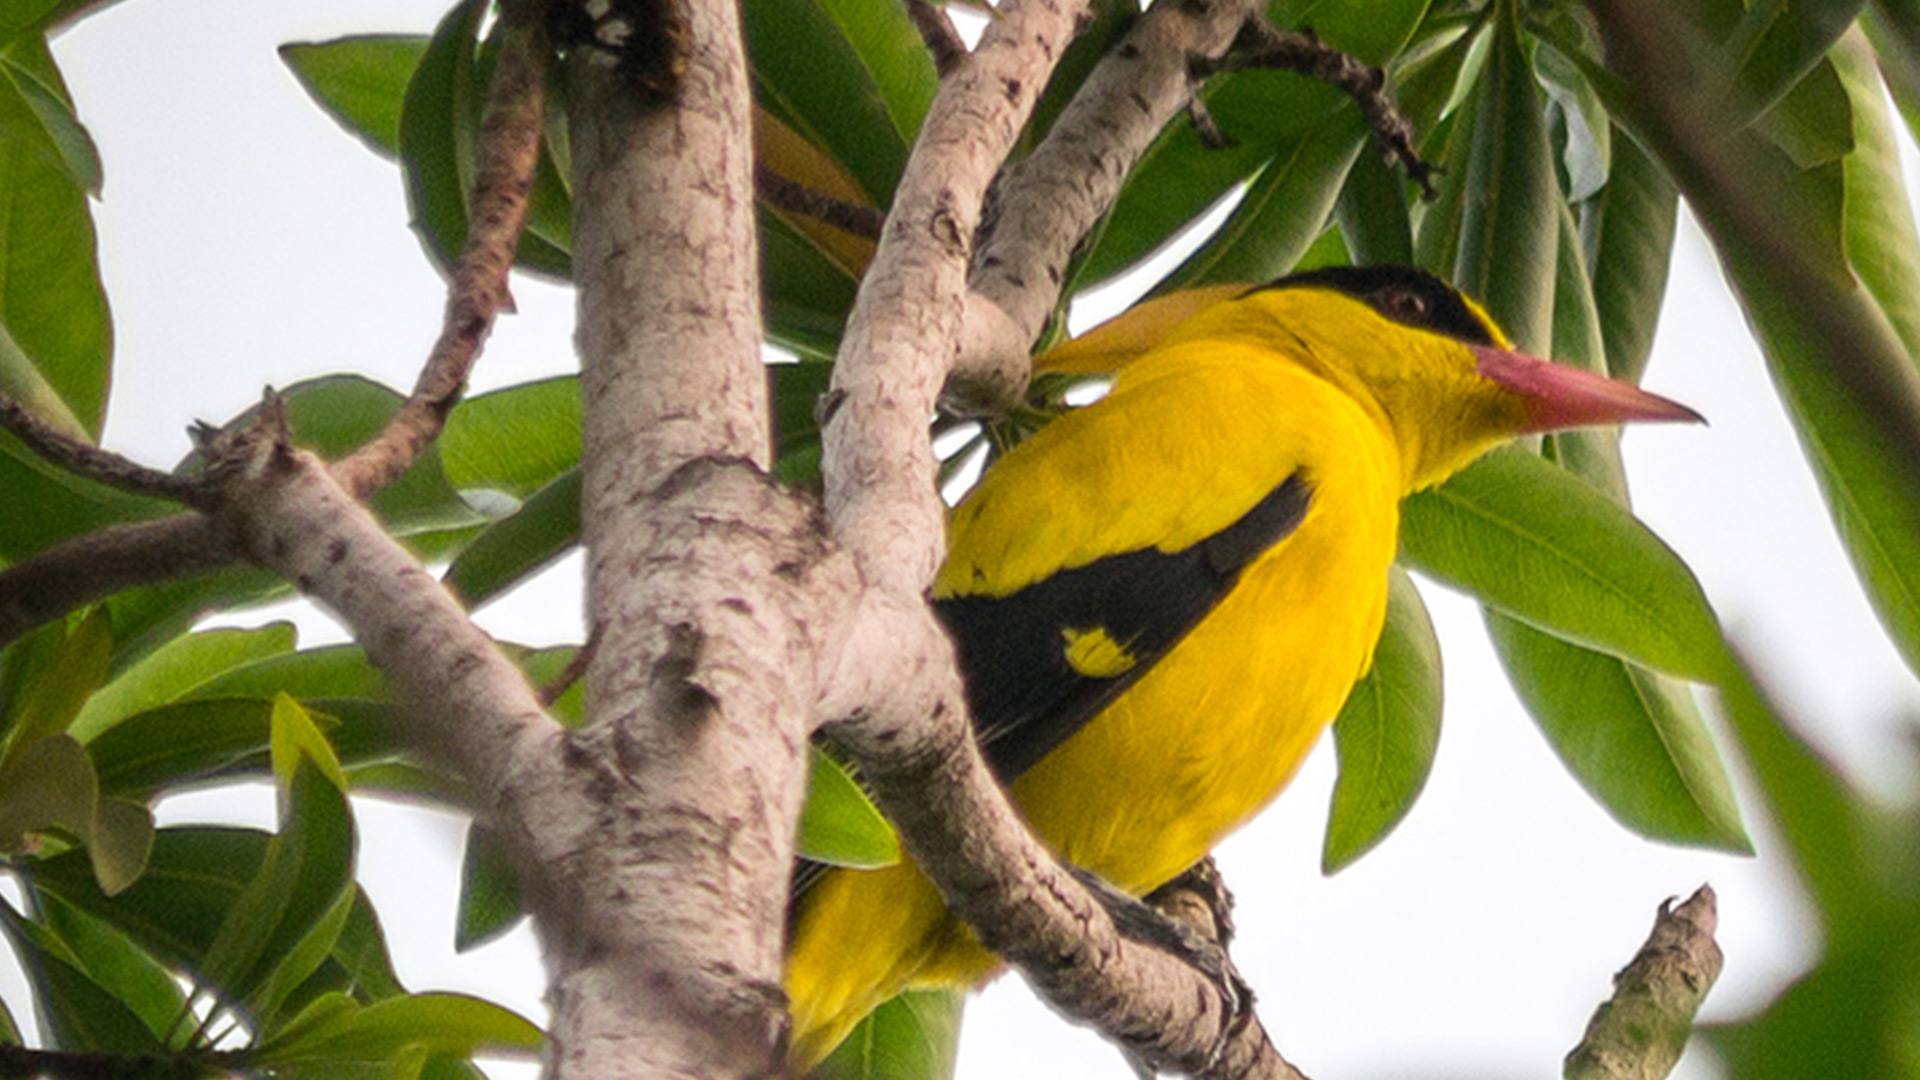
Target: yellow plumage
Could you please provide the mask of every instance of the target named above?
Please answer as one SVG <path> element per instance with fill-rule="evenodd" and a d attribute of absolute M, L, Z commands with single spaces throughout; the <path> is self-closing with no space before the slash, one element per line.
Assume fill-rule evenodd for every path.
<path fill-rule="evenodd" d="M 1041 369 L 1115 372 L 1112 390 L 1097 403 L 1065 415 L 1007 454 L 949 516 L 949 555 L 935 586 L 940 603 L 1046 616 L 1048 585 L 1101 589 L 1104 566 L 1159 567 L 1155 551 L 1205 573 L 1211 545 L 1253 529 L 1256 547 L 1225 570 L 1219 592 L 1154 655 L 1132 655 L 1153 636 L 1069 615 L 1031 639 L 1058 647 L 1051 671 L 1093 693 L 1108 679 L 1118 692 L 1093 698 L 1089 719 L 1011 782 L 1012 795 L 1033 828 L 1059 855 L 1132 894 L 1143 894 L 1184 871 L 1279 793 L 1367 667 L 1383 621 L 1401 497 L 1440 480 L 1531 422 L 1530 399 L 1480 374 L 1475 346 L 1504 351 L 1508 344 L 1481 312 L 1435 280 L 1413 271 L 1379 270 L 1313 275 L 1250 292 L 1241 286 L 1150 308 L 1040 359 Z M 798 907 L 787 968 L 797 1066 L 815 1064 L 875 1005 L 912 985 L 979 983 L 1000 965 L 946 909 L 916 867 L 906 862 L 880 871 L 829 870 L 807 890 Z M 1008 728 L 1049 723 L 1051 718 L 975 716 L 989 745 Z M 1139 587 L 1118 583 L 1093 603 L 1138 603 Z M 1383 312 L 1424 318 L 1471 340 L 1391 320 Z M 950 615 L 967 666 L 966 626 Z"/>

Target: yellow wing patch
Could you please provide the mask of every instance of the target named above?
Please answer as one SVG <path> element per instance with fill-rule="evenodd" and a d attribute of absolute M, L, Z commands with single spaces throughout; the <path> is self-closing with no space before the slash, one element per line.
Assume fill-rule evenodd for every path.
<path fill-rule="evenodd" d="M 1096 678 L 1113 678 L 1125 673 L 1135 666 L 1138 661 L 1123 644 L 1114 640 L 1103 627 L 1063 628 L 1060 635 L 1066 643 L 1063 654 L 1068 664 L 1081 675 Z"/>

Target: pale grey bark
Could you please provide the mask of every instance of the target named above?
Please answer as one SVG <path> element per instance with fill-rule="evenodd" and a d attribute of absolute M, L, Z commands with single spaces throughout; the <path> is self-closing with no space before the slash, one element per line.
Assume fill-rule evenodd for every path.
<path fill-rule="evenodd" d="M 568 743 L 565 762 L 593 803 L 592 844 L 572 853 L 561 890 L 537 905 L 552 978 L 554 1067 L 557 1077 L 749 1077 L 778 1071 L 786 1023 L 781 978 L 783 916 L 805 768 L 816 662 L 837 630 L 836 603 L 851 593 L 851 574 L 831 557 L 811 507 L 767 478 L 770 424 L 760 331 L 747 76 L 733 3 L 684 4 L 686 63 L 674 101 L 650 105 L 586 49 L 573 65 L 574 269 L 579 295 L 584 430 L 582 507 L 590 617 L 599 644 L 585 681 L 590 720 Z"/>
<path fill-rule="evenodd" d="M 1026 381 L 1029 352 L 1058 302 L 1073 249 L 1113 205 L 1128 174 L 1167 123 L 1188 106 L 1199 84 L 1189 71 L 1192 61 L 1221 57 L 1244 24 L 1265 6 L 1257 0 L 1211 0 L 1201 3 L 1162 2 L 1155 4 L 1097 66 L 1034 152 L 1008 169 L 996 193 L 996 214 L 973 264 L 953 393 L 963 402 L 988 407 L 1012 399 Z"/>

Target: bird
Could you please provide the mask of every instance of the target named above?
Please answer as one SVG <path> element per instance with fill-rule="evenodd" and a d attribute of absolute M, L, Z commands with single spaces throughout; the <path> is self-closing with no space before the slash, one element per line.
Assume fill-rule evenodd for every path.
<path fill-rule="evenodd" d="M 1220 285 L 1158 297 L 1036 359 L 1035 371 L 1113 377 L 1105 396 L 1059 417 L 997 460 L 948 516 L 948 554 L 933 586 L 933 605 L 952 637 L 978 744 L 1030 827 L 1060 858 L 1127 894 L 1142 896 L 1186 871 L 1279 794 L 1368 667 L 1383 624 L 1402 498 L 1444 480 L 1493 447 L 1525 433 L 1646 420 L 1699 421 L 1694 410 L 1631 385 L 1521 353 L 1482 307 L 1428 272 L 1396 266 L 1338 267 L 1299 272 L 1264 285 Z M 906 857 L 885 869 L 832 868 L 811 876 L 793 903 L 785 976 L 792 1016 L 789 1063 L 798 1074 L 820 1062 L 870 1010 L 906 988 L 980 985 L 1003 966 L 944 906 L 934 887 Z"/>

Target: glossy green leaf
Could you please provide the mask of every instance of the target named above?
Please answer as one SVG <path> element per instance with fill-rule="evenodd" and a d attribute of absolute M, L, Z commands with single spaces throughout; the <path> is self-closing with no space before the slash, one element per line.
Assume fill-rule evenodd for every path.
<path fill-rule="evenodd" d="M 99 735 L 88 745 L 104 792 L 144 799 L 163 789 L 245 771 L 257 776 L 265 773 L 272 703 L 262 698 L 216 698 L 175 703 L 137 714 Z"/>
<path fill-rule="evenodd" d="M 43 46 L 37 41 L 18 42 L 0 54 L 0 140 L 40 155 L 44 162 L 57 166 L 75 186 L 96 197 L 100 194 L 102 171 L 98 151 L 86 129 L 81 124 L 63 92 L 8 55 L 23 47 Z"/>
<path fill-rule="evenodd" d="M 317 1001 L 280 1034 L 259 1046 L 254 1059 L 263 1066 L 286 1067 L 329 1062 L 382 1061 L 410 1045 L 424 1045 L 430 1054 L 462 1056 L 477 1054 L 526 1056 L 539 1052 L 545 1038 L 537 1027 L 508 1009 L 461 994 L 428 993 L 390 998 L 363 1007 L 339 995 Z"/>
<path fill-rule="evenodd" d="M 517 872 L 496 838 L 475 822 L 469 826 L 463 856 L 455 945 L 457 951 L 464 952 L 504 934 L 514 927 L 524 915 Z"/>
<path fill-rule="evenodd" d="M 1871 43 L 1878 68 L 1910 134 L 1920 130 L 1920 9 L 1907 0 L 1874 0 L 1861 18 L 1861 24 Z"/>
<path fill-rule="evenodd" d="M 521 500 L 579 464 L 581 445 L 581 408 L 578 376 L 566 376 L 522 384 L 467 399 L 454 409 L 437 444 L 447 480 L 461 492 L 481 489 L 503 492 Z"/>
<path fill-rule="evenodd" d="M 1838 160 L 1852 150 L 1853 145 L 1849 98 L 1830 61 L 1822 61 L 1798 83 L 1788 95 L 1754 122 L 1752 130 L 1786 154 L 1795 166 L 1803 170 Z"/>
<path fill-rule="evenodd" d="M 86 436 L 97 436 L 105 409 L 112 350 L 111 322 L 98 270 L 94 230 L 85 192 L 67 174 L 63 166 L 12 140 L 0 140 L 0 390 L 17 397 L 55 426 Z"/>
<path fill-rule="evenodd" d="M 179 513 L 177 505 L 162 500 L 137 497 L 76 477 L 45 462 L 7 433 L 0 433 L 0 561 L 17 562 L 66 539 L 112 525 Z M 7 365 L 4 328 L 0 326 L 0 369 Z M 0 392 L 13 392 L 0 371 Z"/>
<path fill-rule="evenodd" d="M 20 918 L 11 907 L 0 903 L 0 929 L 4 929 L 21 960 L 54 1044 L 61 1049 L 133 1056 L 161 1055 L 166 1048 L 132 1009 L 78 966 L 69 950 L 49 930 Z"/>
<path fill-rule="evenodd" d="M 19 669 L 8 671 L 8 698 L 0 707 L 0 768 L 7 764 L 40 738 L 66 730 L 85 702 L 105 680 L 113 633 L 109 616 L 97 608 L 68 629 L 59 624 L 48 628 L 36 641 L 34 655 L 19 657 Z"/>
<path fill-rule="evenodd" d="M 8 41 L 25 31 L 45 25 L 68 0 L 12 0 L 8 3 L 0 6 L 0 41 Z"/>
<path fill-rule="evenodd" d="M 1465 200 L 1453 281 L 1466 293 L 1481 300 L 1493 317 L 1521 347 L 1539 352 L 1551 339 L 1554 270 L 1558 245 L 1560 194 L 1538 86 L 1508 9 L 1497 16 L 1486 68 L 1478 87 L 1464 181 Z"/>
<path fill-rule="evenodd" d="M 1579 68 L 1549 44 L 1539 43 L 1532 52 L 1534 69 L 1548 98 L 1550 125 L 1556 137 L 1567 200 L 1578 202 L 1589 199 L 1605 184 L 1612 165 L 1612 124 L 1605 107 Z"/>
<path fill-rule="evenodd" d="M 1614 377 L 1637 383 L 1651 351 L 1670 268 L 1678 213 L 1678 192 L 1664 170 L 1631 139 L 1615 138 L 1613 161 L 1606 186 L 1581 209 L 1580 232 L 1606 356 L 1606 371 Z"/>
<path fill-rule="evenodd" d="M 901 848 L 892 828 L 845 768 L 815 746 L 812 750 L 807 799 L 801 820 L 797 848 L 799 856 L 821 863 L 867 869 L 893 865 L 901 859 Z"/>
<path fill-rule="evenodd" d="M 897 996 L 882 1004 L 853 1030 L 825 1061 L 808 1074 L 812 1080 L 946 1080 L 953 1075 L 965 998 L 963 990 L 945 989 L 912 991 Z"/>
<path fill-rule="evenodd" d="M 388 695 L 384 679 L 357 645 L 334 645 L 269 657 L 230 671 L 191 692 L 192 698 L 243 697 L 270 698 L 281 691 L 299 699 L 327 699 L 360 698 L 383 701 Z"/>
<path fill-rule="evenodd" d="M 121 931 L 164 963 L 197 973 L 203 969 L 205 956 L 235 902 L 262 865 L 272 835 L 257 830 L 214 826 L 158 829 L 146 873 L 126 891 L 110 898 L 100 891 L 84 852 L 72 851 L 37 863 L 32 880 L 35 890 L 52 893 Z"/>
<path fill-rule="evenodd" d="M 1337 0 L 1270 0 L 1267 11 L 1270 18 L 1287 27 L 1309 30 L 1324 42 L 1351 55 L 1371 66 L 1385 66 L 1406 45 L 1428 9 L 1430 0 L 1374 0 L 1361 4 L 1341 2 Z"/>
<path fill-rule="evenodd" d="M 1728 662 L 1718 623 L 1696 580 L 1679 558 L 1627 512 L 1585 482 L 1521 449 L 1508 448 L 1490 453 L 1439 488 L 1413 496 L 1403 505 L 1402 554 L 1413 568 L 1469 592 L 1493 608 L 1564 638 L 1694 680 L 1712 682 L 1725 673 Z"/>
<path fill-rule="evenodd" d="M 1442 715 L 1442 672 L 1438 641 L 1416 586 L 1404 571 L 1396 567 L 1391 578 L 1387 619 L 1368 674 L 1357 683 L 1332 727 L 1339 768 L 1322 850 L 1322 872 L 1332 875 L 1383 841 L 1411 809 L 1429 775 L 1439 740 Z"/>
<path fill-rule="evenodd" d="M 468 183 L 460 165 L 460 144 L 471 147 L 474 133 L 473 100 L 475 93 L 475 34 L 486 5 L 478 0 L 462 0 L 441 20 L 408 85 L 397 135 L 413 225 L 434 264 L 446 273 L 464 246 L 467 226 L 466 201 Z"/>
<path fill-rule="evenodd" d="M 484 529 L 453 561 L 442 580 L 468 608 L 476 608 L 532 576 L 571 550 L 579 542 L 581 478 L 578 470 L 569 470 L 529 497 L 516 511 Z"/>
<path fill-rule="evenodd" d="M 1687 688 L 1608 655 L 1569 644 L 1495 612 L 1487 612 L 1488 626 L 1513 685 L 1555 751 L 1584 788 L 1624 826 L 1650 839 L 1752 853 L 1727 773 Z"/>
<path fill-rule="evenodd" d="M 1920 357 L 1920 242 L 1897 146 L 1897 136 L 1886 106 L 1873 55 L 1857 34 L 1842 40 L 1831 53 L 1832 67 L 1849 100 L 1852 151 L 1845 161 L 1845 238 L 1849 262 L 1911 355 Z"/>
<path fill-rule="evenodd" d="M 1369 143 L 1369 135 L 1356 110 L 1342 107 L 1325 115 L 1321 122 L 1301 133 L 1297 142 L 1283 146 L 1248 187 L 1242 199 L 1219 230 L 1155 291 L 1162 292 L 1212 284 L 1269 281 L 1291 270 L 1326 228 L 1350 168 Z"/>
<path fill-rule="evenodd" d="M 151 1033 L 164 1038 L 185 1012 L 185 998 L 172 973 L 121 931 L 57 897 L 43 893 L 37 897 L 37 914 L 51 932 L 67 946 L 77 966 L 142 1020 Z"/>
<path fill-rule="evenodd" d="M 1349 172 L 1335 208 L 1335 217 L 1355 265 L 1412 265 L 1415 259 L 1405 180 L 1376 153 L 1362 151 Z"/>
<path fill-rule="evenodd" d="M 214 629 L 181 636 L 113 678 L 88 699 L 68 729 L 74 738 L 86 743 L 126 718 L 177 700 L 229 672 L 265 658 L 292 652 L 297 634 L 291 624 L 279 623 L 257 629 Z"/>
<path fill-rule="evenodd" d="M 925 48 L 902 7 L 872 0 L 748 0 L 741 8 L 756 102 L 847 169 L 875 206 L 888 206 L 910 148 L 938 82 Z"/>
<path fill-rule="evenodd" d="M 325 42 L 291 43 L 279 47 L 279 55 L 310 95 L 345 129 L 384 157 L 399 155 L 401 119 L 407 88 L 426 51 L 428 38 L 418 35 L 374 34 L 345 37 Z"/>
<path fill-rule="evenodd" d="M 281 830 L 268 845 L 262 865 L 233 903 L 203 962 L 210 982 L 234 1000 L 247 1002 L 266 1015 L 326 957 L 344 921 L 351 898 L 355 841 L 353 823 L 337 761 L 305 711 L 283 695 L 275 704 L 271 745 L 281 799 Z"/>
<path fill-rule="evenodd" d="M 1731 124 L 1742 124 L 1748 118 L 1760 115 L 1800 86 L 1805 77 L 1824 60 L 1829 50 L 1854 21 L 1864 5 L 1864 0 L 1799 0 L 1793 3 L 1762 3 L 1748 10 L 1724 45 L 1724 55 L 1737 67 L 1734 115 L 1726 117 Z"/>
<path fill-rule="evenodd" d="M 855 295 L 856 282 L 839 263 L 821 252 L 811 242 L 776 215 L 764 211 L 759 215 L 762 269 L 763 316 L 769 340 L 803 354 L 832 359 Z"/>
<path fill-rule="evenodd" d="M 331 962 L 338 968 L 338 978 L 326 980 L 363 1002 L 378 1000 L 406 993 L 394 971 L 385 940 L 385 933 L 364 890 L 356 885 L 352 908 L 335 941 Z M 315 976 L 316 982 L 328 973 L 323 972 Z"/>
<path fill-rule="evenodd" d="M 126 590 L 107 599 L 104 605 L 112 615 L 115 631 L 115 647 L 109 673 L 121 672 L 198 624 L 208 612 L 239 609 L 292 594 L 293 586 L 277 575 L 258 566 L 238 565 L 208 575 Z"/>

